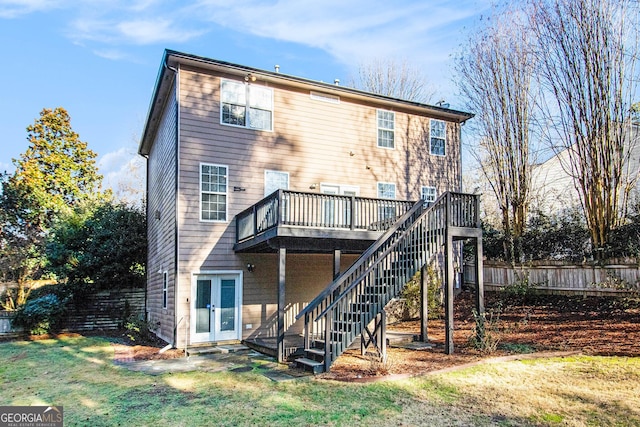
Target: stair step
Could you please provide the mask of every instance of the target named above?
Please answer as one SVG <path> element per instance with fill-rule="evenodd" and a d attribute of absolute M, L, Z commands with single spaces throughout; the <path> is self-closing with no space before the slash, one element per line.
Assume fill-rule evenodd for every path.
<path fill-rule="evenodd" d="M 314 356 L 319 356 L 324 357 L 324 351 L 323 349 L 315 348 L 308 348 L 304 350 L 306 353 L 316 355 Z"/>
<path fill-rule="evenodd" d="M 340 331 L 344 332 L 345 331 L 349 332 L 351 331 L 354 324 L 353 322 L 344 322 L 334 321 L 333 326 L 334 331 Z"/>
<path fill-rule="evenodd" d="M 361 294 L 357 296 L 357 298 L 358 302 L 363 303 L 376 303 L 381 299 L 380 295 L 374 294 Z"/>
<path fill-rule="evenodd" d="M 295 360 L 297 366 L 304 369 L 312 372 L 316 374 L 324 372 L 324 363 L 316 361 L 306 358 L 299 358 Z"/>

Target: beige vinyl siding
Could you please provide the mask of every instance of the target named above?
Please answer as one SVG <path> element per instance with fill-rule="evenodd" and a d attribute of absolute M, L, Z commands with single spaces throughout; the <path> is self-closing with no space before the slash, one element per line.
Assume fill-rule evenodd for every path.
<path fill-rule="evenodd" d="M 310 185 L 325 182 L 358 186 L 363 197 L 377 197 L 377 181 L 396 183 L 396 198 L 418 200 L 422 185 L 436 186 L 438 194 L 448 189 L 460 190 L 459 124 L 447 123 L 447 153 L 446 157 L 429 155 L 429 117 L 416 116 L 400 109 L 395 110 L 395 149 L 377 148 L 377 105 L 359 103 L 342 96 L 339 105 L 310 99 L 308 90 L 295 90 L 277 85 L 267 85 L 274 90 L 274 131 L 259 131 L 220 124 L 220 78 L 239 80 L 232 76 L 219 76 L 182 67 L 180 71 L 180 186 L 178 190 L 180 243 L 178 313 L 188 321 L 191 275 L 201 271 L 244 270 L 243 297 L 243 336 L 251 335 L 261 325 L 266 329 L 276 304 L 277 278 L 275 255 L 236 254 L 233 250 L 235 239 L 234 216 L 264 197 L 264 169 L 283 171 L 290 173 L 290 189 L 296 191 L 310 191 Z M 328 283 L 331 276 L 332 260 L 330 256 L 316 256 L 311 263 L 302 255 L 288 255 L 287 260 L 287 301 L 292 303 L 309 301 Z M 201 162 L 228 165 L 228 221 L 224 223 L 201 222 L 199 208 L 199 166 Z M 257 258 L 255 273 L 246 273 L 247 260 Z M 240 192 L 234 192 L 233 187 L 245 188 Z M 247 323 L 253 326 L 248 330 L 244 328 Z"/>
<path fill-rule="evenodd" d="M 167 342 L 171 342 L 173 338 L 174 317 L 175 267 L 175 208 L 176 166 L 177 108 L 174 90 L 172 95 L 167 101 L 167 105 L 154 143 L 148 157 L 148 184 L 149 188 L 148 205 L 148 240 L 147 287 L 147 307 L 150 324 L 158 327 L 156 333 Z M 164 271 L 168 271 L 168 284 L 167 309 L 162 308 L 163 297 L 162 280 Z"/>
<path fill-rule="evenodd" d="M 273 254 L 258 255 L 254 254 L 242 257 L 256 266 L 253 273 L 245 273 L 244 299 L 243 304 L 243 338 L 264 337 L 275 337 L 277 332 L 277 256 Z M 303 321 L 295 321 L 295 316 L 331 282 L 333 277 L 333 255 L 288 254 L 286 260 L 285 319 L 285 326 L 288 334 L 302 333 Z M 354 255 L 343 255 L 340 270 L 345 271 L 358 257 Z M 251 324 L 252 328 L 247 330 L 246 326 Z M 294 327 L 288 328 L 296 323 Z"/>

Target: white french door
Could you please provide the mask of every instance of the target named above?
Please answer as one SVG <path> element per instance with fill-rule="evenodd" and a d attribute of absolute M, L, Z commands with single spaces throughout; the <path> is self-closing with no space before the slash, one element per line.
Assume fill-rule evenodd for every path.
<path fill-rule="evenodd" d="M 219 274 L 202 274 L 194 275 L 192 289 L 192 313 L 191 330 L 193 343 L 222 341 L 229 340 L 241 339 L 241 277 L 239 273 L 224 273 Z"/>
<path fill-rule="evenodd" d="M 324 218 L 325 224 L 340 227 L 350 226 L 351 216 L 351 208 L 348 202 L 341 200 L 326 200 L 324 204 Z M 359 193 L 359 187 L 355 186 L 334 184 L 329 184 L 321 183 L 320 191 L 324 194 L 335 195 L 357 196 Z"/>

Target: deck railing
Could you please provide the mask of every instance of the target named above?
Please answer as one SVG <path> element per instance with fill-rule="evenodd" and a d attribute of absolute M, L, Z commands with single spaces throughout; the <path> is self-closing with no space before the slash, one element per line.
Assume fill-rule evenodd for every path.
<path fill-rule="evenodd" d="M 397 219 L 409 211 L 415 202 L 341 195 L 335 195 L 278 190 L 236 216 L 237 225 L 236 230 L 236 241 L 239 243 L 256 237 L 268 230 L 278 226 L 297 226 L 313 228 L 384 231 Z"/>

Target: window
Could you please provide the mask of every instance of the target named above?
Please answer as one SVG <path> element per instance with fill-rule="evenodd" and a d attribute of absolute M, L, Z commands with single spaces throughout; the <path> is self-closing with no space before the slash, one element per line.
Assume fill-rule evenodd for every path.
<path fill-rule="evenodd" d="M 395 199 L 396 186 L 392 183 L 385 183 L 381 182 L 379 183 L 378 184 L 378 198 Z"/>
<path fill-rule="evenodd" d="M 446 124 L 444 121 L 431 119 L 430 122 L 430 153 L 434 155 L 438 155 L 443 156 L 446 154 Z"/>
<path fill-rule="evenodd" d="M 433 203 L 436 199 L 436 188 L 434 187 L 426 186 L 422 186 L 421 189 L 421 199 L 425 201 L 427 203 Z"/>
<path fill-rule="evenodd" d="M 162 308 L 165 309 L 167 308 L 168 296 L 168 272 L 164 270 L 163 274 L 162 295 Z"/>
<path fill-rule="evenodd" d="M 287 190 L 289 187 L 289 173 L 280 171 L 269 170 L 265 170 L 264 189 L 264 195 L 265 197 L 271 194 L 275 191 L 281 189 Z"/>
<path fill-rule="evenodd" d="M 201 204 L 200 208 L 202 221 L 227 221 L 227 189 L 228 169 L 226 166 L 207 164 L 201 164 L 200 182 Z"/>
<path fill-rule="evenodd" d="M 394 148 L 394 136 L 395 114 L 394 112 L 381 110 L 377 110 L 377 126 L 378 132 L 377 143 L 378 147 L 387 148 Z"/>
<path fill-rule="evenodd" d="M 273 91 L 269 88 L 232 81 L 226 80 L 221 80 L 221 123 L 226 124 L 260 130 L 272 130 L 273 104 Z"/>
<path fill-rule="evenodd" d="M 378 198 L 391 199 L 395 199 L 396 191 L 396 185 L 392 183 L 388 183 L 378 182 Z M 390 203 L 388 204 L 382 204 L 379 211 L 379 215 L 381 220 L 388 219 L 396 217 L 396 208 L 394 203 Z"/>

